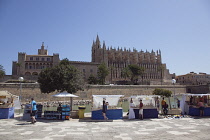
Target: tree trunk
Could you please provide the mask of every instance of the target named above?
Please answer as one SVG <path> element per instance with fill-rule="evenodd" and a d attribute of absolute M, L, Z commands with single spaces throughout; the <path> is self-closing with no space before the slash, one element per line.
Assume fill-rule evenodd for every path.
<path fill-rule="evenodd" d="M 170 110 L 171 110 L 171 106 L 170 97 L 168 97 L 169 101 Z"/>

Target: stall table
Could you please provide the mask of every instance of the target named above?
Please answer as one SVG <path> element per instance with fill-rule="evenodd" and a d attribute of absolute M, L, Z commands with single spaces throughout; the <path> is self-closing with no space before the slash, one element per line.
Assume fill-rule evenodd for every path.
<path fill-rule="evenodd" d="M 123 110 L 121 109 L 108 109 L 106 113 L 107 118 L 111 120 L 122 119 L 123 117 Z M 95 120 L 103 120 L 104 118 L 102 114 L 102 110 L 93 110 L 92 113 L 92 119 Z"/>
<path fill-rule="evenodd" d="M 9 107 L 11 108 L 0 108 L 0 119 L 9 119 L 14 118 L 14 107 Z"/>
<path fill-rule="evenodd" d="M 189 109 L 189 115 L 194 116 L 200 116 L 200 111 L 198 107 L 194 107 L 190 106 Z M 205 107 L 204 110 L 204 116 L 210 116 L 210 107 Z"/>
<path fill-rule="evenodd" d="M 143 109 L 143 118 L 158 118 L 158 113 L 157 108 L 150 108 L 146 109 Z M 135 108 L 134 107 L 135 119 L 139 119 L 139 109 Z"/>

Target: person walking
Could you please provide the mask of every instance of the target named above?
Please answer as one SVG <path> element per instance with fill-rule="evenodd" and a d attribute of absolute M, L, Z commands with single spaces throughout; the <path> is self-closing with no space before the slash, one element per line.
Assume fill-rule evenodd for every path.
<path fill-rule="evenodd" d="M 142 121 L 143 119 L 143 105 L 142 100 L 140 100 L 139 109 L 139 117 Z"/>
<path fill-rule="evenodd" d="M 104 118 L 104 120 L 108 120 L 107 116 L 106 115 L 107 108 L 108 102 L 104 101 L 107 99 L 103 99 L 102 113 L 102 114 Z"/>
<path fill-rule="evenodd" d="M 31 115 L 32 123 L 31 121 L 32 124 L 36 123 L 36 118 L 35 117 L 37 110 L 36 102 L 32 97 L 31 100 Z"/>

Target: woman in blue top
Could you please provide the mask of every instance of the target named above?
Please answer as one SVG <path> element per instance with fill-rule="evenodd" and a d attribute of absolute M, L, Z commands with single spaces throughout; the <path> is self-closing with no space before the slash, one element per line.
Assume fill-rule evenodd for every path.
<path fill-rule="evenodd" d="M 36 102 L 32 97 L 31 100 L 31 114 L 32 124 L 36 123 L 36 121 L 35 116 L 37 111 Z"/>

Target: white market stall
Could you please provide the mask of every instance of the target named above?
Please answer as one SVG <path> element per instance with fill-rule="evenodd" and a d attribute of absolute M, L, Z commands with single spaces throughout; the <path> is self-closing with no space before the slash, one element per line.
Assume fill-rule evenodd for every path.
<path fill-rule="evenodd" d="M 143 114 L 144 118 L 158 118 L 158 114 L 157 101 L 157 96 L 159 100 L 160 100 L 160 96 L 154 95 L 139 95 L 135 96 L 131 96 L 129 100 L 129 103 L 131 98 L 132 98 L 134 106 L 136 107 L 133 108 L 135 115 L 135 119 L 139 119 L 139 108 L 140 100 L 142 100 L 143 106 Z M 160 101 L 159 102 L 160 105 Z"/>
<path fill-rule="evenodd" d="M 14 114 L 15 104 L 13 103 L 19 104 L 20 107 L 20 104 L 18 100 L 18 96 L 14 95 L 7 91 L 0 91 L 0 119 L 7 119 L 14 118 Z"/>
<path fill-rule="evenodd" d="M 210 116 L 210 104 L 209 100 L 210 94 L 208 93 L 206 94 L 182 94 L 182 99 L 180 103 L 181 111 L 182 109 L 182 114 L 185 115 L 198 116 L 200 115 L 200 111 L 198 105 L 199 100 L 202 100 L 204 103 L 204 116 Z"/>
<path fill-rule="evenodd" d="M 92 119 L 97 120 L 103 120 L 104 118 L 102 114 L 102 111 L 103 99 L 106 99 L 106 103 L 107 101 L 109 105 L 108 106 L 106 114 L 107 117 L 112 120 L 115 119 L 122 119 L 123 115 L 123 111 L 121 107 L 117 107 L 118 103 L 120 98 L 124 96 L 125 95 L 93 95 L 92 98 L 93 98 L 92 113 Z"/>

